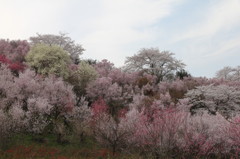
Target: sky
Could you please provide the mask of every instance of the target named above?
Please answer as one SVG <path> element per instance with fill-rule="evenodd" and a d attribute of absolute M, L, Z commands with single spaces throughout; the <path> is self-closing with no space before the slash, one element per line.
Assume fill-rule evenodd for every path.
<path fill-rule="evenodd" d="M 157 48 L 161 51 L 165 50 L 175 53 L 174 57 L 180 60 L 186 64 L 185 69 L 194 76 L 214 77 L 216 72 L 226 66 L 230 66 L 234 67 L 240 65 L 240 0 L 0 0 L 0 39 L 21 40 L 29 39 L 32 36 L 36 36 L 36 33 L 45 34 L 57 34 L 61 32 L 67 33 L 77 43 L 82 45 L 85 50 L 81 58 L 85 59 L 89 58 L 98 60 L 107 59 L 115 64 L 116 68 L 124 65 L 125 58 L 138 53 L 143 48 Z"/>

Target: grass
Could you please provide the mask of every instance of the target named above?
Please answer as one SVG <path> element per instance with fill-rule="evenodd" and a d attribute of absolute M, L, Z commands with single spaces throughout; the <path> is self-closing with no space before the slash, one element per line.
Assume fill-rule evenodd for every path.
<path fill-rule="evenodd" d="M 36 140 L 36 136 L 26 135 L 25 133 L 20 135 L 16 135 L 12 140 L 12 142 L 9 147 L 5 150 L 0 150 L 0 158 L 3 159 L 135 159 L 140 157 L 136 155 L 122 154 L 118 154 L 114 156 L 112 155 L 110 150 L 105 148 L 101 148 L 92 137 L 86 137 L 86 140 L 82 143 L 75 140 L 71 136 L 69 137 L 70 143 L 60 144 L 56 142 L 56 137 L 52 135 L 48 135 L 45 139 L 43 143 Z"/>
<path fill-rule="evenodd" d="M 4 149 L 0 149 L 0 159 L 143 159 L 144 157 L 136 154 L 117 153 L 117 154 L 113 156 L 110 150 L 102 147 L 98 145 L 94 138 L 90 137 L 86 137 L 84 142 L 80 142 L 80 140 L 77 140 L 76 137 L 70 136 L 68 138 L 69 143 L 61 144 L 57 143 L 56 136 L 52 135 L 47 135 L 44 140 L 38 140 L 41 138 L 38 136 L 34 136 L 27 134 L 18 134 L 9 140 L 13 143 L 8 144 L 8 148 Z M 149 155 L 144 158 L 150 159 L 153 159 L 153 156 Z M 195 159 L 207 158 L 205 157 L 200 157 L 195 156 Z M 222 158 L 221 156 L 213 158 Z M 170 159 L 169 157 L 164 159 Z"/>

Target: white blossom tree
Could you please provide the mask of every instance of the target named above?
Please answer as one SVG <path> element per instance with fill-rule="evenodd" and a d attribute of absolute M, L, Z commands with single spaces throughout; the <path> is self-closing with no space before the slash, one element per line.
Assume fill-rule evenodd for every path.
<path fill-rule="evenodd" d="M 220 78 L 222 79 L 236 81 L 240 81 L 240 66 L 232 67 L 227 66 L 222 69 L 216 72 L 216 78 Z"/>
<path fill-rule="evenodd" d="M 151 48 L 149 49 L 143 49 L 139 51 L 139 53 L 127 58 L 125 62 L 126 65 L 125 68 L 128 71 L 143 71 L 153 75 L 157 75 L 157 82 L 165 80 L 171 79 L 174 77 L 174 73 L 179 70 L 184 69 L 182 68 L 186 65 L 172 56 L 175 54 L 168 51 L 158 51 L 160 50 L 155 48 Z"/>
<path fill-rule="evenodd" d="M 230 80 L 232 78 L 233 72 L 233 68 L 228 66 L 227 66 L 222 69 L 216 72 L 216 76 L 217 78 L 221 78 L 226 80 Z"/>
<path fill-rule="evenodd" d="M 190 100 L 189 99 L 190 108 L 190 112 L 193 114 L 198 113 L 204 111 L 206 111 L 211 114 L 215 115 L 217 112 L 221 114 L 226 118 L 230 118 L 236 115 L 240 110 L 240 92 L 237 88 L 225 85 L 220 85 L 216 86 L 212 85 L 208 85 L 206 86 L 200 86 L 195 89 L 189 91 L 186 95 Z"/>

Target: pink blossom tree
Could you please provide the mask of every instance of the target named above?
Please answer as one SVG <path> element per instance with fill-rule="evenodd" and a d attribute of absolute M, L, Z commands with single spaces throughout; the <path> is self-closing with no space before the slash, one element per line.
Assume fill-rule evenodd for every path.
<path fill-rule="evenodd" d="M 115 68 L 113 63 L 112 63 L 109 61 L 105 59 L 101 61 L 96 63 L 94 66 L 96 70 L 100 76 L 101 77 L 108 77 L 109 73 Z"/>
<path fill-rule="evenodd" d="M 25 57 L 28 52 L 30 48 L 30 47 L 29 43 L 25 40 L 6 40 L 2 39 L 1 41 L 0 39 L 0 63 L 7 65 L 17 76 L 19 72 L 23 71 L 26 67 L 25 63 L 24 65 L 25 59 Z"/>
<path fill-rule="evenodd" d="M 7 58 L 6 57 L 5 55 L 0 55 L 0 65 L 1 63 L 7 65 L 15 75 L 18 75 L 18 73 L 23 71 L 25 69 L 26 65 L 18 62 L 13 62 Z"/>
<path fill-rule="evenodd" d="M 225 130 L 228 128 L 230 123 L 221 115 L 219 114 L 215 115 L 216 116 L 205 113 L 203 115 L 199 115 L 191 116 L 190 113 L 183 128 L 182 135 L 183 135 L 181 139 L 178 147 L 183 150 L 183 155 L 188 158 L 199 157 L 207 157 L 211 155 L 212 156 L 222 156 L 226 155 L 229 151 L 229 146 L 228 148 L 227 142 L 228 138 Z"/>
<path fill-rule="evenodd" d="M 132 142 L 134 142 L 136 147 L 141 150 L 141 153 L 145 154 L 147 153 L 151 155 L 155 158 L 168 157 L 170 157 L 166 155 L 170 155 L 171 157 L 175 157 L 171 155 L 176 155 L 178 148 L 179 138 L 184 127 L 183 128 L 184 121 L 185 123 L 186 116 L 184 112 L 180 112 L 174 109 L 167 109 L 159 110 L 161 109 L 156 109 L 154 114 L 150 117 L 147 115 L 143 114 L 140 119 L 135 129 L 136 130 L 132 138 Z"/>
<path fill-rule="evenodd" d="M 96 99 L 101 98 L 105 100 L 109 106 L 109 113 L 113 115 L 115 115 L 119 109 L 120 108 L 123 106 L 121 101 L 123 101 L 122 90 L 122 88 L 116 83 L 112 83 L 112 79 L 108 77 L 103 77 L 97 79 L 88 85 L 87 89 L 87 97 L 88 97 L 93 101 L 98 100 Z"/>
<path fill-rule="evenodd" d="M 25 59 L 24 59 L 30 48 L 30 47 L 29 43 L 25 40 L 6 40 L 2 39 L 1 41 L 0 39 L 0 55 L 5 55 L 7 59 L 8 59 L 13 62 L 17 62 L 21 63 L 25 61 Z"/>

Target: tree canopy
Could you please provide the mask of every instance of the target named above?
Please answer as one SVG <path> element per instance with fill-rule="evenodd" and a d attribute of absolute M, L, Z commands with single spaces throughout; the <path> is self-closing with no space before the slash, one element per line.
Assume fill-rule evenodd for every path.
<path fill-rule="evenodd" d="M 216 72 L 216 77 L 219 78 L 226 80 L 239 81 L 240 79 L 240 66 L 235 67 L 225 66 L 225 67 Z"/>
<path fill-rule="evenodd" d="M 30 37 L 30 40 L 31 44 L 35 45 L 38 44 L 44 44 L 52 46 L 52 45 L 56 45 L 60 47 L 64 50 L 69 53 L 70 56 L 72 61 L 76 64 L 79 63 L 80 59 L 79 56 L 83 53 L 84 49 L 80 44 L 76 44 L 74 40 L 73 40 L 65 33 L 60 33 L 59 35 L 47 34 L 36 34 L 38 35 L 34 37 Z"/>
<path fill-rule="evenodd" d="M 172 56 L 175 54 L 168 51 L 158 51 L 160 50 L 155 48 L 151 48 L 149 49 L 141 49 L 138 54 L 133 55 L 135 56 L 127 57 L 127 58 L 125 62 L 126 66 L 125 67 L 126 70 L 131 71 L 143 71 L 153 75 L 157 75 L 157 82 L 173 78 L 175 72 L 181 69 L 186 65 Z"/>
<path fill-rule="evenodd" d="M 69 71 L 68 66 L 70 63 L 70 58 L 66 51 L 65 51 L 61 48 L 60 47 L 55 45 L 51 46 L 49 46 L 45 44 L 39 44 L 34 46 L 33 46 L 26 57 L 27 62 L 29 66 L 33 68 L 37 73 L 45 75 L 54 74 L 59 77 L 63 77 L 65 80 L 69 75 Z"/>

